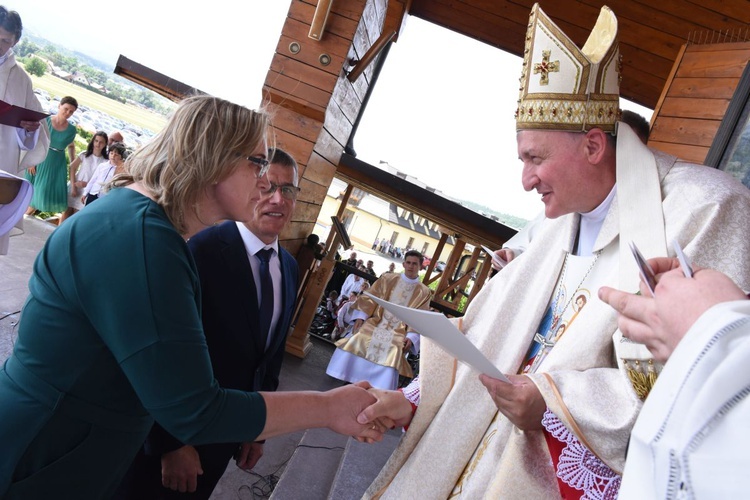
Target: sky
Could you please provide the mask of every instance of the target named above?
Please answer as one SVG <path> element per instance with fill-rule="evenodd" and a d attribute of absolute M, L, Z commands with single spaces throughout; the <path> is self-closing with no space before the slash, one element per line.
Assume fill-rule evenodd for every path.
<path fill-rule="evenodd" d="M 537 194 L 524 192 L 521 183 L 521 165 L 516 152 L 514 118 L 521 64 L 520 58 L 416 18 L 409 18 L 398 42 L 393 44 L 354 141 L 357 158 L 377 166 L 382 161 L 455 198 L 469 200 L 529 220 L 544 208 Z M 129 0 L 113 11 L 90 2 L 67 0 L 64 5 L 52 0 L 26 0 L 21 3 L 3 3 L 6 7 L 20 12 L 24 28 L 72 50 L 82 51 L 114 67 L 119 54 L 203 91 L 255 109 L 262 101 L 262 87 L 290 4 L 283 0 L 219 0 L 199 4 L 170 0 Z M 651 118 L 652 110 L 624 101 L 621 105 Z"/>

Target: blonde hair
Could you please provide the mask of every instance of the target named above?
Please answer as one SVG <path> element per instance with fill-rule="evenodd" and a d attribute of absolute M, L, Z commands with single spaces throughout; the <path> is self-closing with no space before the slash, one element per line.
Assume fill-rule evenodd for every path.
<path fill-rule="evenodd" d="M 207 186 L 220 181 L 233 173 L 242 158 L 252 154 L 259 146 L 265 145 L 269 119 L 265 112 L 251 110 L 222 99 L 209 96 L 193 96 L 183 100 L 163 128 L 150 142 L 134 153 L 127 159 L 125 167 L 126 172 L 117 176 L 111 183 L 118 188 L 138 181 L 164 210 L 172 223 L 181 234 L 185 232 L 185 212 L 190 210 L 197 216 L 197 205 L 202 190 Z"/>

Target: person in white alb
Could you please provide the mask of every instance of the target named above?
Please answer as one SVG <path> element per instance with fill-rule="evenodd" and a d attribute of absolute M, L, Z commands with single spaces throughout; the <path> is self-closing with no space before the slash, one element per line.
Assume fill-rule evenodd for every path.
<path fill-rule="evenodd" d="M 8 103 L 37 111 L 43 112 L 41 105 L 33 92 L 31 78 L 17 63 L 12 49 L 21 38 L 23 26 L 19 14 L 0 5 L 0 99 Z M 46 155 L 49 142 L 49 134 L 39 121 L 22 121 L 19 128 L 0 124 L 0 168 L 14 175 L 43 161 Z"/>
<path fill-rule="evenodd" d="M 0 197 L 0 207 L 3 229 L 0 233 L 0 254 L 6 254 L 8 250 L 10 230 L 15 226 L 21 227 L 23 214 L 30 202 L 34 190 L 29 182 L 17 178 L 25 169 L 42 162 L 46 156 L 50 138 L 47 127 L 41 127 L 41 121 L 23 121 L 18 128 L 0 123 L 0 173 L 2 177 L 0 189 L 3 193 Z M 42 106 L 33 92 L 31 78 L 17 63 L 12 49 L 21 38 L 23 28 L 21 19 L 19 14 L 0 5 L 0 99 L 9 104 L 43 112 Z"/>
<path fill-rule="evenodd" d="M 624 337 L 647 345 L 657 360 L 667 361 L 645 403 L 632 432 L 619 498 L 626 500 L 652 498 L 743 498 L 747 493 L 747 486 L 739 479 L 746 471 L 750 435 L 746 431 L 750 416 L 750 301 L 745 293 L 724 274 L 708 269 L 696 269 L 692 278 L 685 277 L 678 260 L 662 258 L 649 261 L 657 276 L 654 297 L 641 285 L 641 296 L 604 287 L 600 291 L 600 297 L 620 313 L 619 324 Z"/>

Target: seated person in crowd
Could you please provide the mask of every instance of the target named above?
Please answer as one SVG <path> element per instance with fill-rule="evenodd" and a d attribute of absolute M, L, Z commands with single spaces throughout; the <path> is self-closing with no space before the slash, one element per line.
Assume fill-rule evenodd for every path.
<path fill-rule="evenodd" d="M 341 304 L 344 298 L 350 296 L 354 292 L 360 293 L 363 285 L 366 281 L 360 276 L 353 273 L 349 274 L 341 288 L 339 296 L 339 304 Z"/>
<path fill-rule="evenodd" d="M 355 311 L 351 306 L 355 303 L 359 296 L 359 292 L 352 292 L 349 297 L 349 299 L 343 302 L 338 309 L 335 316 L 336 317 L 335 328 L 331 335 L 331 339 L 335 341 L 339 338 L 342 338 L 351 334 L 351 330 L 355 322 L 354 315 Z"/>

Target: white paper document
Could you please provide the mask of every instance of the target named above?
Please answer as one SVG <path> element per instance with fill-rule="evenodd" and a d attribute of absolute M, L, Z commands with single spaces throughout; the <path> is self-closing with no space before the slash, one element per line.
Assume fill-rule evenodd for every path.
<path fill-rule="evenodd" d="M 465 335 L 458 330 L 442 313 L 409 308 L 386 301 L 374 296 L 368 292 L 363 293 L 403 321 L 412 329 L 436 342 L 446 351 L 461 361 L 479 372 L 501 380 L 510 383 L 506 376 L 497 369 Z"/>
<path fill-rule="evenodd" d="M 501 258 L 492 250 L 488 247 L 484 245 L 481 245 L 482 249 L 490 255 L 493 262 L 497 264 L 500 269 L 504 268 L 508 263 L 508 262 Z"/>

